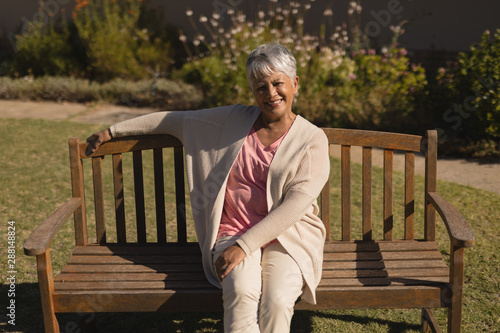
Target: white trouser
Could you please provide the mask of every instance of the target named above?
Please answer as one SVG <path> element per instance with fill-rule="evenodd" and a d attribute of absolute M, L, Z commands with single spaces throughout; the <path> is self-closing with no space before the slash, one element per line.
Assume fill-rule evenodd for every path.
<path fill-rule="evenodd" d="M 290 331 L 290 325 L 295 302 L 302 292 L 303 280 L 300 269 L 294 260 L 278 242 L 269 245 L 262 250 L 254 252 L 247 256 L 244 261 L 234 268 L 222 282 L 224 313 L 224 332 L 270 332 L 277 333 Z M 217 240 L 213 254 L 213 261 L 215 262 L 224 249 L 234 244 L 238 237 L 222 237 Z"/>

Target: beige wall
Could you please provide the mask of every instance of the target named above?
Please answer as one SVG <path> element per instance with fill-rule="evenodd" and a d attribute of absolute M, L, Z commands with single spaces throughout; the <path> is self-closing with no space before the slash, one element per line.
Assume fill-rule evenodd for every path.
<path fill-rule="evenodd" d="M 403 18 L 410 22 L 405 26 L 406 32 L 399 41 L 407 48 L 414 50 L 429 50 L 433 49 L 451 51 L 467 50 L 471 43 L 478 41 L 482 33 L 487 29 L 493 31 L 500 27 L 500 0 L 362 0 L 363 10 L 362 21 L 364 26 L 370 28 L 371 34 L 381 38 L 383 43 L 385 36 L 383 31 L 388 32 L 388 25 L 396 24 Z M 210 15 L 217 4 L 235 5 L 236 10 L 244 10 L 250 17 L 260 8 L 267 8 L 269 1 L 265 0 L 253 1 L 245 0 L 146 0 L 150 7 L 164 13 L 165 21 L 177 26 L 183 27 L 188 33 L 192 32 L 185 11 L 188 6 L 194 11 L 196 18 L 201 14 Z M 38 14 L 38 0 L 0 0 L 0 33 L 12 37 L 13 33 L 23 28 L 26 22 L 33 20 Z M 346 13 L 349 0 L 315 0 L 305 19 L 306 28 L 311 31 L 317 30 L 319 25 L 324 19 L 322 12 L 329 5 L 333 10 L 334 14 L 333 18 L 336 25 L 346 20 Z M 63 12 L 70 16 L 75 0 L 45 0 L 44 13 L 52 13 L 59 18 Z M 377 28 L 381 28 L 379 34 Z"/>

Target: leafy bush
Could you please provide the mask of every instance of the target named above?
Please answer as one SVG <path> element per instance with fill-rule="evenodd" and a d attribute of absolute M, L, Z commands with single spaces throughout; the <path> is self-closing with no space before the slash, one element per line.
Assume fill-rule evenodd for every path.
<path fill-rule="evenodd" d="M 300 83 L 299 96 L 295 107 L 297 112 L 320 125 L 366 128 L 394 127 L 396 115 L 400 125 L 406 115 L 415 110 L 415 100 L 426 84 L 424 70 L 419 66 L 411 65 L 404 49 L 398 47 L 395 42 L 378 54 L 368 46 L 370 41 L 361 34 L 359 26 L 361 9 L 359 2 L 351 1 L 349 10 L 350 30 L 345 25 L 333 27 L 333 24 L 323 24 L 318 35 L 304 34 L 304 18 L 313 1 L 305 3 L 296 2 L 280 5 L 271 0 L 271 10 L 266 13 L 260 10 L 256 23 L 249 21 L 243 13 L 237 13 L 230 9 L 225 14 L 229 15 L 232 25 L 227 29 L 222 27 L 219 13 L 215 13 L 209 18 L 201 15 L 199 20 L 206 31 L 204 35 L 199 28 L 191 46 L 185 36 L 181 37 L 189 57 L 180 74 L 182 78 L 191 83 L 199 82 L 207 100 L 212 106 L 237 103 L 253 103 L 253 97 L 246 81 L 245 72 L 246 57 L 252 49 L 264 43 L 277 42 L 289 48 L 296 57 Z M 331 11 L 327 9 L 324 13 L 326 21 L 331 23 Z M 192 10 L 188 9 L 186 13 L 196 28 Z M 403 30 L 396 26 L 394 42 Z"/>
<path fill-rule="evenodd" d="M 38 21 L 30 22 L 16 38 L 16 46 L 19 52 L 15 55 L 10 73 L 13 76 L 33 75 L 38 77 L 46 75 L 55 76 L 66 75 L 96 79 L 103 82 L 117 77 L 131 79 L 152 78 L 170 70 L 175 52 L 174 38 L 178 44 L 177 35 L 167 26 L 161 24 L 154 10 L 147 10 L 141 0 L 96 0 L 91 1 L 77 0 L 73 15 L 73 21 L 69 22 L 63 19 L 60 23 L 50 17 L 48 25 L 44 20 L 48 18 L 43 11 L 38 17 Z"/>
<path fill-rule="evenodd" d="M 447 137 L 454 137 L 458 136 L 465 137 L 470 140 L 488 140 L 493 138 L 500 139 L 500 28 L 493 35 L 487 30 L 482 36 L 480 42 L 472 46 L 469 53 L 462 52 L 458 55 L 457 62 L 450 65 L 446 68 L 440 68 L 437 78 L 440 85 L 438 91 L 446 103 L 441 102 L 443 107 L 438 114 L 442 116 L 441 123 Z"/>
<path fill-rule="evenodd" d="M 138 24 L 142 10 L 142 0 L 104 0 L 88 1 L 76 0 L 77 3 L 73 14 L 75 24 L 78 30 L 80 37 L 85 45 L 93 74 L 102 80 L 108 80 L 116 77 L 137 79 L 153 76 L 158 67 L 165 70 L 172 64 L 169 55 L 169 43 L 156 38 L 151 40 L 148 28 L 140 28 Z"/>
<path fill-rule="evenodd" d="M 373 49 L 352 54 L 354 65 L 352 80 L 341 84 L 333 84 L 339 97 L 336 101 L 335 110 L 338 110 L 339 118 L 338 123 L 345 126 L 362 128 L 381 129 L 408 132 L 412 130 L 406 127 L 411 121 L 408 116 L 417 110 L 416 103 L 418 97 L 424 95 L 427 82 L 423 68 L 414 64 L 410 64 L 406 50 L 398 47 L 384 49 L 382 54 L 376 54 Z"/>
<path fill-rule="evenodd" d="M 29 74 L 37 76 L 42 75 L 64 75 L 73 74 L 77 71 L 79 66 L 73 59 L 73 50 L 70 41 L 71 32 L 65 20 L 62 25 L 57 25 L 53 20 L 48 24 L 44 23 L 43 15 L 38 15 L 39 20 L 31 22 L 27 24 L 22 34 L 16 36 L 16 43 L 17 53 L 13 61 L 10 74 L 23 76 Z"/>

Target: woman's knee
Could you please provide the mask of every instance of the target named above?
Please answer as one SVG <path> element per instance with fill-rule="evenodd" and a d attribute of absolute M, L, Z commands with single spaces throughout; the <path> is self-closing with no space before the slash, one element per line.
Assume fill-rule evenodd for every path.
<path fill-rule="evenodd" d="M 229 276 L 225 278 L 229 280 L 223 282 L 223 291 L 224 299 L 242 300 L 246 299 L 258 302 L 261 296 L 261 281 L 253 281 L 255 282 L 250 284 L 248 280 L 238 279 L 231 279 Z"/>

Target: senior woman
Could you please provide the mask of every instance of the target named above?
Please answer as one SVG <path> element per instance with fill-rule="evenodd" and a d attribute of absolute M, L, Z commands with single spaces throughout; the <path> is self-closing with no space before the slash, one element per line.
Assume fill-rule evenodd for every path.
<path fill-rule="evenodd" d="M 252 51 L 246 62 L 246 75 L 258 106 L 235 105 L 194 111 L 171 111 L 155 113 L 119 123 L 88 138 L 90 152 L 94 151 L 103 143 L 115 137 L 150 134 L 171 134 L 180 139 L 185 146 L 187 176 L 197 237 L 202 251 L 204 271 L 209 281 L 223 290 L 224 328 L 226 332 L 289 332 L 294 305 L 299 296 L 311 303 L 316 303 L 315 290 L 321 277 L 325 228 L 317 216 L 318 210 L 316 200 L 329 175 L 328 143 L 323 131 L 291 111 L 295 96 L 298 92 L 299 78 L 296 74 L 296 60 L 288 49 L 278 44 L 265 44 Z"/>

